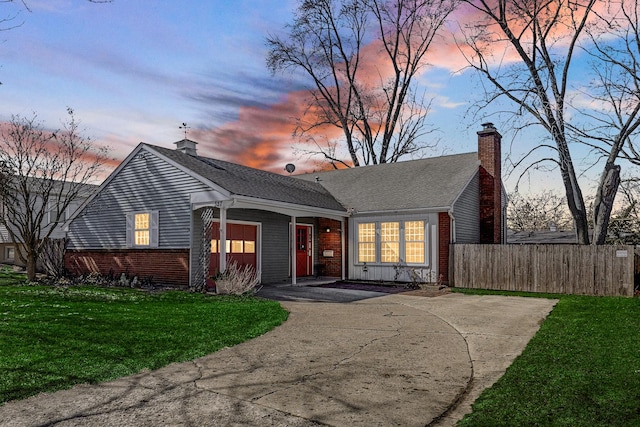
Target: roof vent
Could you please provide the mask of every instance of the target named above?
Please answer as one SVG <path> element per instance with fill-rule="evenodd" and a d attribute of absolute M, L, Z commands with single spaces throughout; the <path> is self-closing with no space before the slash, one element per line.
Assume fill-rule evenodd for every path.
<path fill-rule="evenodd" d="M 189 139 L 185 138 L 185 139 L 175 142 L 176 146 L 176 150 L 189 155 L 193 156 L 197 156 L 197 153 L 196 148 L 197 142 L 193 141 Z"/>

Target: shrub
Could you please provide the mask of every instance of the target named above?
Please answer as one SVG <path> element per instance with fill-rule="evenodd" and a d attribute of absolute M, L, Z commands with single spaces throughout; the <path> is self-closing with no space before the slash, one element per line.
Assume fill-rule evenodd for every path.
<path fill-rule="evenodd" d="M 52 278 L 57 279 L 64 277 L 66 272 L 64 264 L 64 259 L 68 242 L 68 238 L 58 239 L 46 238 L 44 241 L 40 258 L 40 262 L 45 273 Z"/>
<path fill-rule="evenodd" d="M 256 286 L 260 283 L 256 272 L 252 265 L 247 265 L 240 267 L 234 260 L 228 264 L 226 270 L 212 278 L 216 283 L 216 292 L 219 294 L 231 294 L 235 295 L 252 294 L 256 292 Z"/>

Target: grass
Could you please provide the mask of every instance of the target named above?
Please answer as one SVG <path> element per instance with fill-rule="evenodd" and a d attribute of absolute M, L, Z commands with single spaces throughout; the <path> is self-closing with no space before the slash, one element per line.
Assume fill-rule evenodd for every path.
<path fill-rule="evenodd" d="M 472 406 L 473 412 L 459 422 L 460 426 L 640 426 L 640 298 L 546 295 L 560 300 L 523 352 L 507 370 L 503 377 L 481 395 Z"/>
<path fill-rule="evenodd" d="M 287 318 L 287 312 L 276 302 L 249 297 L 209 296 L 178 291 L 153 294 L 135 289 L 82 287 L 59 288 L 23 285 L 21 276 L 0 270 L 0 404 L 12 399 L 21 399 L 45 391 L 55 391 L 80 383 L 96 383 L 139 372 L 145 369 L 156 369 L 171 363 L 190 360 L 239 343 L 260 335 L 280 324 Z"/>

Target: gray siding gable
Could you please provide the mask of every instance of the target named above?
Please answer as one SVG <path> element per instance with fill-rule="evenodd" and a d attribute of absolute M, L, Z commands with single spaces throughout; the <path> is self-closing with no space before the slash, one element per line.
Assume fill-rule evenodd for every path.
<path fill-rule="evenodd" d="M 454 203 L 452 211 L 455 219 L 455 243 L 475 243 L 479 242 L 480 236 L 480 212 L 479 208 L 480 200 L 479 173 L 476 173 L 466 186 Z"/>
<path fill-rule="evenodd" d="M 141 150 L 139 146 L 103 184 L 95 195 L 83 205 L 81 209 L 69 223 L 70 249 L 126 249 L 126 214 L 133 212 L 149 212 L 155 210 L 159 211 L 159 236 L 158 247 L 167 249 L 190 248 L 191 211 L 190 193 L 205 191 L 212 188 L 147 150 Z"/>

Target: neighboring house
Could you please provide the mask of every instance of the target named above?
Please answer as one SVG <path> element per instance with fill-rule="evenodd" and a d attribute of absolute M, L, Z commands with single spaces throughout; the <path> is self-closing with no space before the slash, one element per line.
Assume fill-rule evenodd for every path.
<path fill-rule="evenodd" d="M 16 258 L 15 253 L 15 245 L 11 240 L 8 232 L 5 226 L 0 223 L 0 263 L 9 264 L 13 264 Z M 3 218 L 7 215 L 4 203 L 0 199 L 0 214 Z"/>
<path fill-rule="evenodd" d="M 478 134 L 479 152 L 296 176 L 284 176 L 197 155 L 195 142 L 185 139 L 178 142 L 175 150 L 144 144 L 139 144 L 68 223 L 69 248 L 65 264 L 71 273 L 80 274 L 94 271 L 116 275 L 124 273 L 164 283 L 181 285 L 203 283 L 204 278 L 224 269 L 230 260 L 255 266 L 263 284 L 296 283 L 297 278 L 315 275 L 368 280 L 409 280 L 410 269 L 427 281 L 447 280 L 450 243 L 502 243 L 505 235 L 503 224 L 506 197 L 500 181 L 500 133 L 488 122 Z"/>
<path fill-rule="evenodd" d="M 49 238 L 58 239 L 65 237 L 64 224 L 78 208 L 98 187 L 97 185 L 87 184 L 82 184 L 82 188 L 74 199 L 61 214 L 58 220 L 55 219 L 59 209 L 58 204 L 62 206 L 65 204 L 60 202 L 60 194 L 66 194 L 65 183 L 56 180 L 53 184 L 45 214 L 42 219 L 40 235 L 45 236 L 52 226 L 54 229 Z M 24 264 L 20 262 L 16 253 L 16 244 L 20 245 L 23 241 L 13 242 L 7 228 L 0 222 L 0 263 L 24 266 Z M 32 203 L 38 211 L 43 202 L 42 195 L 38 193 L 39 183 L 37 178 L 29 178 L 30 188 L 33 188 Z M 0 197 L 0 214 L 4 217 L 9 214 L 8 209 L 6 209 Z M 19 236 L 20 233 L 16 232 L 15 234 Z"/>
<path fill-rule="evenodd" d="M 509 229 L 507 233 L 507 244 L 577 244 L 577 240 L 575 230 L 550 230 L 528 231 L 516 231 Z"/>

